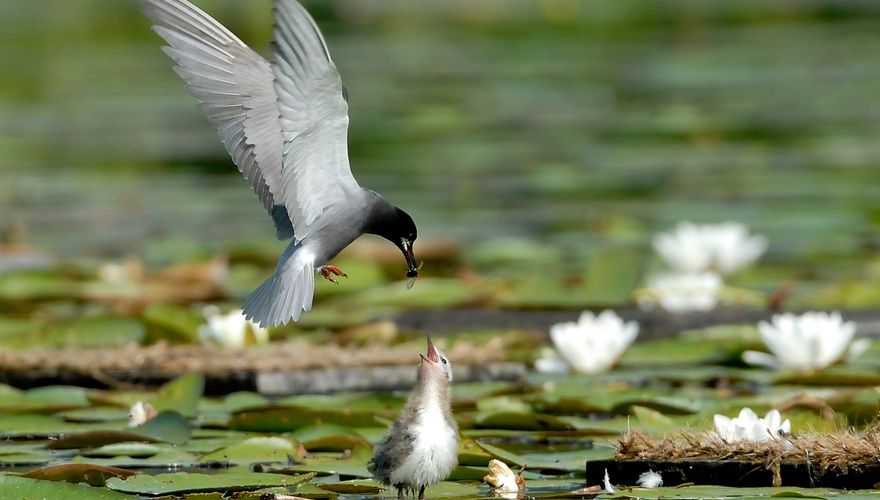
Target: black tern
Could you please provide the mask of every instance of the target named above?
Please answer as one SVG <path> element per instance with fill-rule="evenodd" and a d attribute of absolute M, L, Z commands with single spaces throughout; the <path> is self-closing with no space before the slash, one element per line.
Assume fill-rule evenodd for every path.
<path fill-rule="evenodd" d="M 376 234 L 394 243 L 402 252 L 407 264 L 407 287 L 411 287 L 420 273 L 412 250 L 418 229 L 410 216 L 373 191 L 359 186 L 350 169 L 347 145 L 348 119 L 348 100 L 338 72 L 317 24 L 296 0 L 275 0 L 273 63 L 268 62 L 217 21 L 186 0 L 140 0 L 144 13 L 153 21 L 153 30 L 169 44 L 162 49 L 176 62 L 175 70 L 208 119 L 216 126 L 227 151 L 273 219 L 278 239 L 293 239 L 280 258 L 274 273 L 244 301 L 244 315 L 262 326 L 278 325 L 299 319 L 303 311 L 311 311 L 316 271 L 332 282 L 346 274 L 328 262 L 362 234 Z"/>

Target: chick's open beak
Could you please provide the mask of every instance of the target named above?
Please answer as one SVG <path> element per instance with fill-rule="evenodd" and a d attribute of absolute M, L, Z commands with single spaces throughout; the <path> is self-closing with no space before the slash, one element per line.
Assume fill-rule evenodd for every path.
<path fill-rule="evenodd" d="M 405 238 L 402 242 L 400 247 L 407 262 L 408 270 L 406 274 L 407 278 L 407 289 L 412 288 L 419 275 L 419 268 L 416 263 L 415 257 L 413 253 L 413 243 Z"/>
<path fill-rule="evenodd" d="M 428 348 L 426 353 L 425 358 L 435 363 L 439 363 L 439 356 L 437 351 L 433 343 L 429 337 L 427 339 Z"/>

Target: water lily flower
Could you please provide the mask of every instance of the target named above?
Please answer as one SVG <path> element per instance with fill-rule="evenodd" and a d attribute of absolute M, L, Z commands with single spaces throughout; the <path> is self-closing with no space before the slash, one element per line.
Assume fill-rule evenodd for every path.
<path fill-rule="evenodd" d="M 850 321 L 844 321 L 839 312 L 828 313 L 822 312 L 808 312 L 801 315 L 787 313 L 773 316 L 770 323 L 763 321 L 757 325 L 763 342 L 772 354 L 754 351 L 743 352 L 743 360 L 750 364 L 777 369 L 783 368 L 804 372 L 809 372 L 824 368 L 848 356 L 856 356 L 868 348 L 870 342 L 867 338 L 853 341 L 856 325 Z"/>
<path fill-rule="evenodd" d="M 138 401 L 129 409 L 129 416 L 128 427 L 137 427 L 143 424 L 157 415 L 157 411 L 150 403 L 146 403 L 142 401 Z"/>
<path fill-rule="evenodd" d="M 736 418 L 732 418 L 718 414 L 714 415 L 715 430 L 722 440 L 728 443 L 743 441 L 761 442 L 780 439 L 789 434 L 791 430 L 791 424 L 789 420 L 782 421 L 780 412 L 774 409 L 768 412 L 764 418 L 759 418 L 751 408 L 746 407 L 741 410 Z"/>
<path fill-rule="evenodd" d="M 676 271 L 684 273 L 698 273 L 713 271 L 723 274 L 733 273 L 751 264 L 763 254 L 767 247 L 767 239 L 760 235 L 751 235 L 744 224 L 736 222 L 727 222 L 716 224 L 694 224 L 686 221 L 678 224 L 673 231 L 657 234 L 653 240 L 654 249 L 665 262 Z"/>
<path fill-rule="evenodd" d="M 637 484 L 641 487 L 649 489 L 659 487 L 663 485 L 663 480 L 661 474 L 649 469 L 649 470 L 639 475 L 637 480 Z"/>
<path fill-rule="evenodd" d="M 513 473 L 506 463 L 496 459 L 492 459 L 488 465 L 489 473 L 484 476 L 483 480 L 490 485 L 495 493 L 507 498 L 516 498 L 519 493 L 525 490 L 526 486 L 522 473 L 518 474 Z"/>
<path fill-rule="evenodd" d="M 243 347 L 250 344 L 262 344 L 267 343 L 269 339 L 268 330 L 259 326 L 245 318 L 241 309 L 234 310 L 226 314 L 222 314 L 216 306 L 210 305 L 203 308 L 202 312 L 207 322 L 200 326 L 198 331 L 200 340 L 206 343 L 213 343 L 226 347 Z"/>
<path fill-rule="evenodd" d="M 538 357 L 534 362 L 535 370 L 541 373 L 565 373 L 569 371 L 569 365 L 564 359 L 560 357 L 554 349 L 550 348 L 542 348 Z"/>
<path fill-rule="evenodd" d="M 650 281 L 645 293 L 645 300 L 639 301 L 642 307 L 658 304 L 665 310 L 675 313 L 694 312 L 703 312 L 711 310 L 717 305 L 720 294 L 723 288 L 723 281 L 718 274 L 710 272 L 695 274 L 680 274 L 676 273 L 657 276 Z"/>
<path fill-rule="evenodd" d="M 597 316 L 587 310 L 581 314 L 578 321 L 555 324 L 550 327 L 550 337 L 559 355 L 576 371 L 586 373 L 596 373 L 608 370 L 616 363 L 636 337 L 640 326 L 634 321 L 624 322 L 613 310 L 605 310 Z"/>

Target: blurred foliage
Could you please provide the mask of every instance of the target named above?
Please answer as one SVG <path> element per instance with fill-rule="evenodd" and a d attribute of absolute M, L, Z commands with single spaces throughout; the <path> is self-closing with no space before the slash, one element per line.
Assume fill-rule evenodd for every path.
<path fill-rule="evenodd" d="M 679 0 L 661 4 L 649 0 L 431 1 L 352 2 L 307 2 L 322 28 L 351 95 L 351 157 L 357 178 L 413 213 L 424 235 L 447 235 L 471 243 L 501 236 L 545 239 L 565 254 L 600 243 L 642 249 L 650 233 L 685 218 L 703 221 L 740 220 L 770 237 L 770 260 L 801 272 L 853 276 L 861 268 L 852 258 L 875 254 L 880 243 L 879 121 L 870 104 L 880 99 L 880 67 L 873 63 L 880 46 L 880 5 L 871 1 L 760 2 Z M 6 0 L 0 7 L 0 60 L 9 70 L 0 82 L 0 227 L 19 220 L 31 241 L 65 253 L 141 254 L 164 258 L 167 239 L 212 242 L 215 250 L 241 241 L 281 250 L 271 239 L 272 226 L 231 165 L 211 126 L 200 116 L 134 2 L 94 0 Z M 265 54 L 272 20 L 270 1 L 205 0 L 197 3 Z"/>

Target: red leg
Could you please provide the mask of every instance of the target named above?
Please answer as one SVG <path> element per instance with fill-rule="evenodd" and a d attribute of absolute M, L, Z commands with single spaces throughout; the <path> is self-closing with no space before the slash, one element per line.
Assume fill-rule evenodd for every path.
<path fill-rule="evenodd" d="M 333 276 L 349 277 L 342 270 L 335 266 L 330 264 L 326 264 L 320 268 L 320 272 L 323 277 L 334 284 L 338 284 L 338 282 Z"/>

